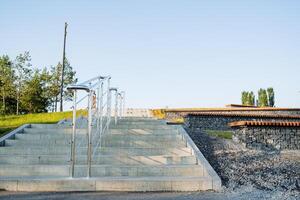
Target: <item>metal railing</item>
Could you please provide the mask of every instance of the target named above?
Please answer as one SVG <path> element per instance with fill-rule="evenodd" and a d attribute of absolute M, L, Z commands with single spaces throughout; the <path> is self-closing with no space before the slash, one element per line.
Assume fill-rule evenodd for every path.
<path fill-rule="evenodd" d="M 122 99 L 119 99 L 119 109 L 118 106 L 118 88 L 110 88 L 110 84 L 111 76 L 97 76 L 80 84 L 68 86 L 67 89 L 73 91 L 73 107 L 72 105 L 73 113 L 72 126 L 71 149 L 71 165 L 70 176 L 74 177 L 75 173 L 76 155 L 76 140 L 77 120 L 77 105 L 83 101 L 83 100 L 87 99 L 87 166 L 87 177 L 91 177 L 91 172 L 92 158 L 95 157 L 97 150 L 101 149 L 102 139 L 102 135 L 109 133 L 109 128 L 111 121 L 111 112 L 112 93 L 115 92 L 115 96 L 114 121 L 116 126 L 118 118 L 121 116 L 121 109 L 124 109 L 124 103 Z M 87 94 L 83 97 L 77 101 L 77 96 L 79 91 L 85 91 Z M 78 146 L 80 147 L 82 144 L 82 139 Z M 123 97 L 124 100 L 124 94 Z"/>

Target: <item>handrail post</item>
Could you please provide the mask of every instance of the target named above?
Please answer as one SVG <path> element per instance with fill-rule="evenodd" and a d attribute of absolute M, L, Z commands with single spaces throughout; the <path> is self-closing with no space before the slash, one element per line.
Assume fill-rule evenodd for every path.
<path fill-rule="evenodd" d="M 97 126 L 97 134 L 100 134 L 100 97 L 101 83 L 101 79 L 99 76 L 98 80 L 98 84 L 99 84 L 97 88 L 97 99 L 96 97 L 97 101 L 97 117 L 96 121 L 97 125 L 96 128 Z"/>
<path fill-rule="evenodd" d="M 122 119 L 122 103 L 123 99 L 122 96 L 122 92 L 120 92 L 119 95 L 119 119 Z"/>
<path fill-rule="evenodd" d="M 114 115 L 114 119 L 115 125 L 117 125 L 118 111 L 118 92 L 119 91 L 115 90 L 115 108 L 114 112 L 115 110 Z"/>
<path fill-rule="evenodd" d="M 110 83 L 110 78 L 108 78 L 107 83 L 107 119 L 106 124 L 108 130 L 109 128 L 109 126 L 111 118 L 111 98 Z"/>
<path fill-rule="evenodd" d="M 74 94 L 73 99 L 73 114 L 72 127 L 72 131 L 71 148 L 71 176 L 73 179 L 74 175 L 75 158 L 75 143 L 76 127 L 76 107 L 77 95 L 77 91 L 75 90 L 74 89 L 73 96 Z"/>
<path fill-rule="evenodd" d="M 99 120 L 100 122 L 99 127 L 100 125 L 100 130 L 99 134 L 100 132 L 100 137 L 101 137 L 103 129 L 103 82 L 101 82 L 100 85 L 100 97 L 99 95 L 100 100 L 98 101 L 100 101 L 99 106 L 99 115 L 100 119 Z"/>
<path fill-rule="evenodd" d="M 126 113 L 125 106 L 125 91 L 122 91 L 123 95 L 122 100 L 122 115 L 124 118 Z"/>
<path fill-rule="evenodd" d="M 71 146 L 71 168 L 70 173 L 71 177 L 74 177 L 74 170 L 76 159 L 75 161 L 76 157 L 75 155 L 76 153 L 76 146 L 75 141 L 76 137 L 76 117 L 77 95 L 77 90 L 84 90 L 88 92 L 90 91 L 88 87 L 84 85 L 72 85 L 67 87 L 68 90 L 73 91 L 74 96 L 73 97 L 73 111 L 72 128 Z"/>
<path fill-rule="evenodd" d="M 92 92 L 94 91 L 90 90 L 89 92 L 88 103 L 88 140 L 87 159 L 87 167 L 88 165 L 87 172 L 87 176 L 88 178 L 91 177 L 91 160 L 92 144 L 91 136 L 92 132 Z"/>

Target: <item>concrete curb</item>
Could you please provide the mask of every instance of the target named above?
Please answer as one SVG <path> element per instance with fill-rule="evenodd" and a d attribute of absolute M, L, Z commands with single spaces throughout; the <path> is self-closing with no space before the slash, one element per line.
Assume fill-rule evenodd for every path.
<path fill-rule="evenodd" d="M 220 177 L 218 175 L 205 158 L 204 156 L 187 133 L 183 127 L 179 125 L 174 125 L 177 126 L 178 130 L 183 136 L 186 142 L 187 142 L 187 146 L 188 146 L 193 149 L 193 154 L 197 157 L 198 163 L 199 164 L 201 164 L 206 171 L 208 175 L 212 178 L 212 186 L 213 190 L 217 191 L 221 191 L 222 189 L 222 185 Z"/>

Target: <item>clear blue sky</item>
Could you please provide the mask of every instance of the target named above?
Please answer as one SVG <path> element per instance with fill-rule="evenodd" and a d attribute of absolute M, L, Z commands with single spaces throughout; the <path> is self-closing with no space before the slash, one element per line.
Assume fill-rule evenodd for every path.
<path fill-rule="evenodd" d="M 300 107 L 300 0 L 208 0 L 204 1 L 198 0 L 140 0 L 132 1 L 128 0 L 92 1 L 52 1 L 28 0 L 24 1 L 8 0 L 0 0 L 0 55 L 6 54 L 13 58 L 19 53 L 30 50 L 33 66 L 48 67 L 62 60 L 63 29 L 65 21 L 69 22 L 67 44 L 67 57 L 76 71 L 80 81 L 90 78 L 98 74 L 105 75 L 110 74 L 113 78 L 113 84 L 127 91 L 127 104 L 131 107 L 192 107 L 223 106 L 230 103 L 239 103 L 241 90 L 252 90 L 256 92 L 260 87 L 274 86 L 276 94 L 276 106 L 287 107 Z"/>

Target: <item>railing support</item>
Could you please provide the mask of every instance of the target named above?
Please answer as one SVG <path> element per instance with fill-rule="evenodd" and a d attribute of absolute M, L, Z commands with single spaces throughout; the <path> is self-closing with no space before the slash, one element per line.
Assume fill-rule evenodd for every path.
<path fill-rule="evenodd" d="M 118 118 L 122 116 L 123 108 L 123 97 L 121 93 L 118 93 L 118 88 L 110 88 L 110 76 L 105 77 L 99 76 L 84 82 L 81 84 L 68 86 L 67 89 L 73 91 L 73 115 L 72 124 L 71 149 L 71 157 L 70 176 L 72 177 L 76 176 L 74 172 L 76 160 L 76 118 L 77 104 L 87 97 L 88 101 L 87 134 L 87 174 L 86 172 L 87 178 L 90 178 L 92 174 L 92 157 L 96 152 L 99 144 L 101 148 L 101 137 L 105 132 L 109 132 L 109 128 L 111 120 L 112 110 L 112 92 L 115 92 L 114 119 L 116 125 Z M 78 90 L 85 90 L 88 94 L 77 102 Z M 104 84 L 104 80 L 107 80 L 107 100 L 105 105 L 103 99 L 105 94 L 103 88 Z M 92 125 L 95 124 L 95 134 L 94 134 Z M 93 143 L 95 143 L 97 147 L 93 148 Z M 107 109 L 105 114 L 104 109 L 106 105 Z M 97 93 L 96 98 L 95 97 L 95 92 Z M 91 111 L 95 108 L 95 112 Z M 91 141 L 95 139 L 97 141 Z M 105 118 L 106 120 L 104 124 Z M 95 90 L 92 89 L 95 88 Z M 94 152 L 91 151 L 94 150 Z"/>
<path fill-rule="evenodd" d="M 117 124 L 118 116 L 118 93 L 116 89 L 115 94 L 115 107 L 114 114 L 114 118 L 115 126 Z"/>
<path fill-rule="evenodd" d="M 71 176 L 73 179 L 74 175 L 75 158 L 75 146 L 76 148 L 75 144 L 76 128 L 76 106 L 77 96 L 77 92 L 78 91 L 74 90 L 73 95 L 73 114 L 72 127 L 72 131 L 71 148 Z"/>
<path fill-rule="evenodd" d="M 67 87 L 68 90 L 72 90 L 74 95 L 73 98 L 73 113 L 72 126 L 72 130 L 71 147 L 71 171 L 70 175 L 73 179 L 74 175 L 74 168 L 76 160 L 75 161 L 76 155 L 75 157 L 76 151 L 75 137 L 76 135 L 76 116 L 77 94 L 77 90 L 84 90 L 88 92 L 90 92 L 90 88 L 84 85 L 72 85 Z"/>
<path fill-rule="evenodd" d="M 123 92 L 118 93 L 119 97 L 119 112 L 118 110 L 119 114 L 119 119 L 123 118 L 122 117 L 122 104 L 123 100 L 122 93 Z"/>
<path fill-rule="evenodd" d="M 94 91 L 90 90 L 88 101 L 89 101 L 88 104 L 88 139 L 87 144 L 88 142 L 87 157 L 87 167 L 88 165 L 87 172 L 87 176 L 88 178 L 91 177 L 91 163 L 92 147 L 92 115 L 92 104 L 93 92 Z"/>
<path fill-rule="evenodd" d="M 92 146 L 92 104 L 93 92 L 94 91 L 90 90 L 88 101 L 88 139 L 87 144 L 88 142 L 87 157 L 87 167 L 88 165 L 87 172 L 87 176 L 88 178 L 91 177 L 91 164 Z"/>
<path fill-rule="evenodd" d="M 122 116 L 125 116 L 126 112 L 125 105 L 125 91 L 121 92 L 123 93 L 123 97 L 122 106 Z"/>
<path fill-rule="evenodd" d="M 97 107 L 96 105 L 97 109 L 96 108 L 97 115 L 96 124 L 97 134 L 100 134 L 99 129 L 100 131 L 100 93 L 101 83 L 101 79 L 99 76 L 98 80 L 98 84 L 99 84 L 97 88 L 97 93 L 96 97 L 97 101 Z"/>
<path fill-rule="evenodd" d="M 107 87 L 108 87 L 107 90 L 107 118 L 106 125 L 109 129 L 109 126 L 111 118 L 111 96 L 110 83 L 110 79 L 109 77 L 107 84 L 108 82 Z"/>
<path fill-rule="evenodd" d="M 103 82 L 101 82 L 100 85 L 100 101 L 99 105 L 100 103 L 99 108 L 100 106 L 99 110 L 100 108 L 99 112 L 99 116 L 100 120 L 99 118 L 100 124 L 99 123 L 100 131 L 99 133 L 101 138 L 103 126 Z"/>

